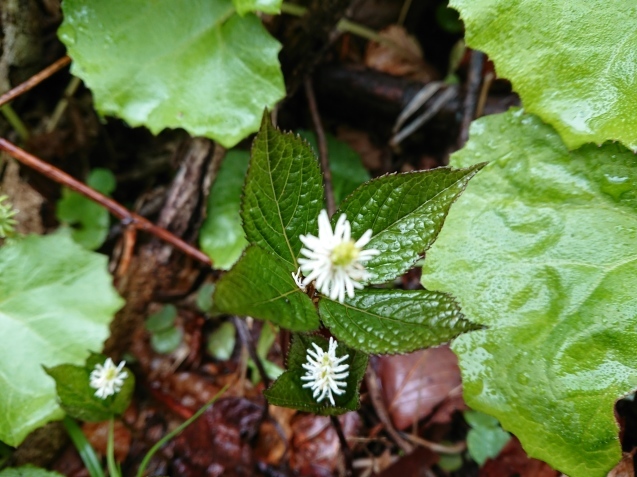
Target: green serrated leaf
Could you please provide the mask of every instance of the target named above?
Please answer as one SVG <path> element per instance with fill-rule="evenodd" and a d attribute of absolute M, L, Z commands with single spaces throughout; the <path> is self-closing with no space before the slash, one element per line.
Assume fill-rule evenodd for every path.
<path fill-rule="evenodd" d="M 237 15 L 231 0 L 195 0 L 186 2 L 167 0 L 114 1 L 64 0 L 63 5 L 64 21 L 58 33 L 73 61 L 72 72 L 83 80 L 93 93 L 96 106 L 101 113 L 121 117 L 133 126 L 144 125 L 155 134 L 166 128 L 183 128 L 193 135 L 209 137 L 229 148 L 256 130 L 264 107 L 272 107 L 286 93 L 277 56 L 282 46 L 266 31 L 255 14 Z"/>
<path fill-rule="evenodd" d="M 97 249 L 103 244 L 107 237 L 110 223 L 109 213 L 105 208 L 84 196 L 67 188 L 63 188 L 62 197 L 58 202 L 56 208 L 56 215 L 59 221 L 69 226 L 70 234 L 75 241 L 91 251 Z M 104 194 L 108 194 L 115 189 L 115 177 L 111 172 L 105 169 L 94 169 L 90 174 L 87 181 L 88 185 Z"/>
<path fill-rule="evenodd" d="M 235 7 L 240 15 L 244 15 L 249 12 L 256 12 L 258 11 L 271 14 L 280 14 L 282 0 L 232 0 Z"/>
<path fill-rule="evenodd" d="M 457 337 L 452 349 L 458 355 L 463 376 L 464 396 L 470 407 L 492 415 L 519 438 L 528 454 L 573 477 L 604 476 L 622 458 L 613 403 L 637 386 L 637 355 L 632 351 L 637 337 L 637 302 L 634 291 L 637 280 L 637 156 L 617 144 L 588 145 L 570 153 L 554 130 L 533 116 L 514 111 L 481 119 L 472 126 L 471 138 L 466 148 L 452 157 L 452 164 L 464 166 L 478 160 L 494 160 L 473 180 L 452 210 L 438 239 L 427 255 L 422 278 L 426 287 L 456 295 L 468 320 L 484 325 L 488 328 Z"/>
<path fill-rule="evenodd" d="M 539 116 L 557 129 L 566 144 L 572 149 L 589 142 L 600 144 L 608 140 L 619 140 L 633 150 L 637 150 L 637 110 L 633 106 L 637 100 L 637 85 L 634 53 L 637 49 L 637 8 L 633 2 L 622 0 L 547 0 L 539 2 L 520 0 L 451 0 L 450 5 L 459 10 L 465 23 L 467 43 L 473 48 L 485 51 L 494 62 L 499 76 L 510 79 L 515 89 L 520 95 L 526 110 Z"/>
<path fill-rule="evenodd" d="M 177 309 L 172 303 L 164 306 L 158 311 L 150 315 L 145 322 L 145 327 L 149 332 L 154 333 L 166 330 L 174 327 L 175 322 L 177 315 Z"/>
<path fill-rule="evenodd" d="M 109 324 L 114 314 L 123 304 L 113 287 L 107 269 L 107 257 L 87 251 L 64 235 L 30 236 L 0 248 L 0 326 L 1 332 L 0 361 L 0 435 L 1 440 L 13 446 L 18 445 L 29 432 L 51 420 L 60 419 L 63 414 L 57 403 L 54 382 L 45 373 L 41 366 L 53 367 L 61 363 L 83 364 L 90 350 L 100 350 L 109 333 Z"/>
<path fill-rule="evenodd" d="M 317 160 L 310 146 L 302 139 L 290 133 L 281 133 L 271 123 L 267 112 L 263 117 L 261 128 L 253 144 L 252 155 L 245 185 L 241 212 L 244 228 L 248 241 L 272 252 L 285 262 L 290 271 L 296 271 L 298 267 L 297 260 L 302 244 L 298 236 L 310 233 L 315 235 L 319 232 L 317 218 L 324 205 L 324 195 L 322 177 Z"/>
<path fill-rule="evenodd" d="M 228 270 L 238 259 L 248 243 L 241 224 L 240 211 L 240 205 L 242 188 L 248 167 L 249 155 L 247 151 L 234 150 L 228 152 L 222 163 L 208 197 L 207 216 L 202 226 L 199 239 L 202 249 L 212 260 L 216 269 Z"/>
<path fill-rule="evenodd" d="M 465 421 L 472 427 L 467 434 L 467 449 L 473 460 L 481 466 L 485 463 L 487 459 L 497 457 L 501 451 L 511 438 L 510 434 L 505 431 L 501 428 L 497 419 L 483 413 L 473 410 L 468 410 L 464 412 Z"/>
<path fill-rule="evenodd" d="M 319 310 L 322 321 L 339 340 L 351 347 L 373 354 L 402 353 L 442 344 L 464 332 L 476 329 L 476 325 L 464 320 L 457 303 L 448 295 L 424 290 L 413 291 L 407 290 L 368 289 L 358 291 L 353 299 L 347 298 L 343 304 L 323 296 L 319 302 Z"/>
<path fill-rule="evenodd" d="M 45 368 L 46 373 L 55 380 L 57 394 L 60 400 L 60 405 L 68 415 L 76 419 L 89 422 L 99 422 L 107 420 L 116 415 L 122 414 L 128 408 L 134 389 L 135 378 L 132 372 L 127 368 L 123 368 L 128 374 L 120 391 L 114 395 L 103 399 L 95 396 L 95 389 L 90 386 L 90 374 L 97 364 L 104 364 L 106 357 L 95 353 L 87 361 L 86 366 L 80 366 L 64 364 L 49 368 Z"/>
<path fill-rule="evenodd" d="M 433 243 L 444 222 L 450 206 L 462 192 L 471 178 L 482 168 L 484 164 L 478 164 L 465 169 L 440 168 L 428 171 L 386 175 L 373 180 L 359 188 L 347 198 L 332 218 L 333 226 L 341 213 L 345 213 L 351 224 L 352 237 L 357 239 L 370 228 L 373 232 L 372 238 L 366 248 L 378 250 L 382 253 L 366 262 L 366 269 L 370 274 L 369 283 L 382 283 L 396 278 L 413 266 L 423 252 Z"/>
<path fill-rule="evenodd" d="M 20 466 L 22 467 L 11 468 L 7 468 L 1 471 L 0 472 L 0 477 L 63 477 L 62 475 L 56 472 L 50 471 L 37 467 L 30 465 Z"/>
<path fill-rule="evenodd" d="M 318 315 L 311 299 L 299 289 L 284 263 L 273 255 L 256 246 L 250 246 L 233 268 L 218 281 L 214 297 L 214 308 L 217 312 L 251 317 L 266 320 L 293 331 L 310 331 L 318 328 L 319 324 Z"/>
<path fill-rule="evenodd" d="M 364 167 L 358 154 L 345 143 L 340 141 L 330 134 L 326 132 L 326 138 L 329 157 L 329 163 L 332 180 L 332 186 L 335 202 L 338 205 L 351 193 L 359 186 L 371 178 L 368 170 Z M 318 147 L 315 134 L 309 131 L 301 130 L 297 133 L 310 143 L 315 152 L 318 156 Z"/>
<path fill-rule="evenodd" d="M 312 391 L 308 388 L 301 387 L 306 383 L 300 379 L 307 371 L 301 366 L 307 362 L 307 349 L 311 349 L 311 343 L 315 343 L 324 350 L 328 350 L 328 341 L 321 336 L 296 334 L 293 338 L 288 357 L 287 370 L 263 393 L 270 404 L 322 415 L 338 415 L 358 409 L 360 402 L 359 388 L 367 366 L 368 357 L 365 353 L 351 349 L 343 344 L 339 344 L 336 350 L 337 357 L 341 357 L 347 354 L 349 358 L 342 363 L 349 364 L 346 392 L 339 396 L 334 395 L 336 406 L 332 406 L 327 399 L 319 404 L 312 396 Z"/>

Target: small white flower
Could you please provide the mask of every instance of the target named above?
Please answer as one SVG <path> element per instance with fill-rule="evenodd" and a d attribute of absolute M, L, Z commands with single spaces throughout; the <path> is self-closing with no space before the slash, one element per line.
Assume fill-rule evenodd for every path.
<path fill-rule="evenodd" d="M 121 370 L 125 365 L 125 361 L 121 361 L 117 367 L 114 364 L 111 358 L 107 358 L 104 364 L 105 365 L 97 364 L 90 375 L 90 387 L 97 389 L 94 395 L 102 399 L 103 399 L 120 391 L 124 383 L 125 378 L 128 376 L 127 372 Z"/>
<path fill-rule="evenodd" d="M 340 395 L 344 393 L 347 385 L 346 381 L 339 381 L 347 378 L 349 374 L 347 370 L 350 364 L 339 364 L 343 361 L 347 359 L 349 355 L 347 355 L 337 358 L 335 352 L 338 345 L 336 341 L 330 337 L 328 351 L 326 352 L 316 344 L 311 343 L 315 350 L 307 349 L 307 362 L 302 365 L 307 371 L 305 376 L 301 377 L 302 381 L 310 381 L 302 386 L 305 388 L 310 387 L 313 391 L 313 396 L 319 403 L 327 396 L 332 405 L 336 405 L 332 394 Z"/>
<path fill-rule="evenodd" d="M 354 289 L 363 289 L 362 281 L 366 280 L 369 275 L 363 264 L 380 252 L 375 249 L 363 250 L 370 240 L 372 235 L 372 230 L 367 230 L 356 243 L 351 237 L 351 226 L 344 213 L 340 216 L 333 231 L 326 211 L 322 210 L 318 219 L 318 237 L 311 235 L 301 235 L 300 239 L 307 248 L 302 248 L 300 253 L 307 258 L 299 258 L 300 269 L 306 276 L 302 282 L 305 287 L 316 279 L 316 288 L 325 295 L 342 303 L 346 292 L 349 298 L 354 298 Z"/>
<path fill-rule="evenodd" d="M 292 272 L 291 274 L 297 286 L 304 292 L 308 291 L 306 287 L 303 283 L 303 277 L 301 272 L 301 268 L 299 267 L 296 273 Z"/>

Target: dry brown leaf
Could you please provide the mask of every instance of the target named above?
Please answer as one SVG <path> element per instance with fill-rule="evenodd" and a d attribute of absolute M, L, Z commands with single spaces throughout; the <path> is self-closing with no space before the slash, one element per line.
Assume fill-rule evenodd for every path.
<path fill-rule="evenodd" d="M 610 471 L 607 477 L 635 477 L 634 464 L 634 457 L 635 449 L 632 453 L 623 453 L 622 459 L 616 467 Z"/>
<path fill-rule="evenodd" d="M 306 414 L 298 414 L 292 423 L 293 435 L 291 442 L 291 448 L 290 465 L 293 470 L 304 476 L 326 477 L 334 475 L 337 467 L 341 462 L 341 451 L 338 438 L 329 417 Z M 356 436 L 360 423 L 360 418 L 356 412 L 350 412 L 339 417 L 345 438 Z"/>
<path fill-rule="evenodd" d="M 450 397 L 450 393 L 458 388 L 461 382 L 457 359 L 447 346 L 418 351 L 407 355 L 385 356 L 379 359 L 378 375 L 382 384 L 387 409 L 396 428 L 405 429 L 414 423 L 427 416 L 440 404 Z"/>
<path fill-rule="evenodd" d="M 379 170 L 382 166 L 382 150 L 373 144 L 368 133 L 346 127 L 339 127 L 336 136 L 338 140 L 344 142 L 356 152 L 360 157 L 365 167 L 370 170 Z"/>
<path fill-rule="evenodd" d="M 365 56 L 365 66 L 396 76 L 407 76 L 427 82 L 435 79 L 435 71 L 424 62 L 422 50 L 416 38 L 408 34 L 404 27 L 397 25 L 392 25 L 380 32 L 380 36 L 387 42 L 369 42 Z"/>
<path fill-rule="evenodd" d="M 90 443 L 95 450 L 102 455 L 106 455 L 109 423 L 108 421 L 95 423 L 89 422 L 82 424 L 82 430 Z M 114 420 L 114 451 L 116 461 L 123 462 L 126 458 L 130 449 L 131 439 L 131 433 L 127 427 L 119 420 Z"/>

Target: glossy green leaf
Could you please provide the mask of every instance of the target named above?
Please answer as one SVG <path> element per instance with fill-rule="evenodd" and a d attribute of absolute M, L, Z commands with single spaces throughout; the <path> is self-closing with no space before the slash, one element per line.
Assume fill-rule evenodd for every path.
<path fill-rule="evenodd" d="M 329 163 L 332 180 L 332 188 L 336 205 L 340 204 L 343 200 L 359 186 L 365 182 L 371 179 L 369 172 L 363 165 L 358 154 L 345 143 L 340 141 L 330 134 L 326 132 L 326 139 L 329 158 Z M 315 134 L 309 131 L 301 130 L 297 133 L 309 142 L 315 153 L 318 157 L 318 147 Z"/>
<path fill-rule="evenodd" d="M 616 400 L 637 387 L 637 356 L 633 351 L 637 335 L 637 301 L 634 290 L 637 283 L 637 156 L 617 144 L 589 145 L 569 153 L 557 133 L 534 116 L 513 111 L 505 114 L 483 118 L 473 125 L 468 146 L 452 157 L 452 164 L 462 167 L 485 158 L 494 161 L 471 181 L 461 199 L 454 205 L 434 246 L 428 251 L 423 272 L 423 283 L 428 289 L 444 291 L 456 296 L 467 319 L 488 328 L 459 336 L 453 346 L 461 365 L 465 400 L 472 408 L 492 415 L 519 438 L 528 454 L 573 477 L 603 477 L 622 457 L 613 408 Z"/>
<path fill-rule="evenodd" d="M 50 471 L 37 467 L 29 465 L 13 468 L 7 468 L 1 471 L 0 472 L 0 477 L 63 477 L 63 475 L 56 472 Z"/>
<path fill-rule="evenodd" d="M 202 250 L 212 259 L 215 268 L 227 270 L 237 261 L 247 244 L 241 223 L 240 208 L 242 189 L 248 167 L 249 155 L 247 151 L 234 150 L 228 152 L 220 167 L 208 197 L 207 216 L 202 226 L 199 239 Z"/>
<path fill-rule="evenodd" d="M 237 15 L 231 0 L 205 0 L 179 1 L 165 0 L 114 1 L 64 0 L 63 5 L 64 21 L 58 33 L 73 61 L 72 70 L 92 90 L 96 107 L 101 113 L 121 117 L 133 126 L 145 125 L 155 134 L 166 128 L 183 128 L 193 135 L 209 137 L 229 148 L 256 129 L 264 107 L 272 107 L 285 93 L 283 80 L 277 56 L 281 46 L 266 30 L 254 14 Z"/>
<path fill-rule="evenodd" d="M 471 427 L 467 435 L 467 449 L 473 460 L 481 466 L 485 463 L 487 459 L 496 457 L 511 438 L 510 434 L 505 431 L 501 428 L 497 419 L 483 413 L 473 410 L 466 410 L 464 414 L 465 419 Z"/>
<path fill-rule="evenodd" d="M 296 271 L 298 267 L 297 260 L 302 244 L 298 236 L 310 233 L 316 236 L 318 232 L 317 216 L 324 207 L 324 195 L 322 177 L 317 160 L 310 146 L 302 139 L 291 133 L 281 133 L 271 123 L 268 115 L 264 114 L 261 128 L 253 144 L 251 159 L 244 190 L 242 213 L 243 225 L 248 241 L 272 252 L 285 262 L 290 271 Z"/>
<path fill-rule="evenodd" d="M 123 304 L 113 287 L 107 269 L 107 257 L 87 251 L 64 235 L 30 236 L 0 248 L 0 376 L 0 440 L 14 446 L 19 444 L 29 432 L 49 421 L 62 418 L 63 414 L 57 403 L 54 382 L 45 373 L 41 366 L 52 367 L 62 363 L 83 364 L 90 350 L 99 351 L 109 334 L 109 324 L 114 314 Z"/>
<path fill-rule="evenodd" d="M 495 63 L 498 75 L 511 80 L 514 88 L 520 95 L 527 111 L 538 115 L 545 121 L 554 126 L 571 150 L 587 142 L 603 143 L 607 140 L 618 140 L 637 151 L 637 109 L 633 107 L 637 99 L 637 34 L 637 6 L 634 2 L 623 0 L 545 0 L 538 2 L 523 0 L 451 0 L 450 5 L 459 10 L 465 23 L 467 43 L 472 47 L 486 52 Z"/>
<path fill-rule="evenodd" d="M 46 373 L 55 380 L 57 393 L 61 406 L 68 415 L 79 420 L 91 422 L 99 422 L 107 420 L 116 415 L 122 414 L 128 408 L 134 389 L 135 378 L 132 372 L 127 368 L 123 368 L 128 374 L 120 391 L 114 395 L 103 399 L 95 396 L 96 390 L 90 386 L 90 374 L 97 364 L 103 364 L 107 357 L 95 353 L 87 361 L 86 366 L 80 366 L 65 364 L 45 369 Z"/>
<path fill-rule="evenodd" d="M 367 365 L 368 357 L 365 353 L 351 349 L 340 342 L 336 350 L 337 357 L 341 357 L 347 354 L 349 358 L 342 363 L 349 364 L 346 392 L 339 396 L 334 395 L 335 407 L 326 399 L 319 404 L 312 396 L 312 390 L 302 387 L 306 382 L 300 379 L 307 371 L 301 366 L 307 362 L 307 349 L 311 349 L 311 343 L 315 343 L 324 350 L 328 350 L 328 341 L 321 336 L 296 334 L 293 338 L 288 357 L 287 370 L 263 393 L 270 404 L 322 415 L 337 415 L 356 410 L 360 405 L 359 387 L 364 376 Z"/>
<path fill-rule="evenodd" d="M 347 298 L 343 304 L 323 296 L 319 302 L 319 308 L 321 319 L 335 337 L 350 347 L 374 354 L 402 353 L 442 344 L 464 332 L 476 329 L 476 325 L 464 320 L 456 301 L 446 294 L 424 290 L 413 291 L 407 290 L 373 289 L 358 291 L 353 299 Z"/>
<path fill-rule="evenodd" d="M 259 11 L 265 13 L 276 14 L 280 13 L 282 0 L 232 0 L 237 11 L 240 15 L 244 15 L 249 12 L 255 12 Z"/>
<path fill-rule="evenodd" d="M 318 315 L 311 299 L 299 289 L 284 263 L 273 255 L 256 246 L 250 246 L 235 266 L 218 281 L 214 297 L 214 310 L 221 313 L 245 316 L 266 320 L 293 331 L 309 331 L 319 327 Z"/>
<path fill-rule="evenodd" d="M 387 175 L 375 179 L 360 187 L 345 200 L 332 219 L 333 226 L 341 213 L 345 213 L 351 224 L 352 237 L 358 240 L 368 228 L 374 232 L 372 238 L 366 248 L 378 249 L 381 253 L 366 263 L 366 268 L 370 275 L 369 283 L 382 283 L 396 278 L 412 267 L 437 237 L 451 205 L 463 191 L 469 181 L 484 165 L 478 164 L 465 169 L 440 168 L 428 171 Z"/>
<path fill-rule="evenodd" d="M 67 188 L 62 188 L 62 198 L 57 202 L 56 213 L 58 220 L 69 227 L 72 238 L 78 243 L 90 250 L 98 249 L 107 238 L 110 222 L 109 212 L 102 206 L 82 195 Z M 107 169 L 94 169 L 90 174 L 87 180 L 88 185 L 100 192 L 107 195 L 113 191 L 116 185 L 114 175 Z"/>

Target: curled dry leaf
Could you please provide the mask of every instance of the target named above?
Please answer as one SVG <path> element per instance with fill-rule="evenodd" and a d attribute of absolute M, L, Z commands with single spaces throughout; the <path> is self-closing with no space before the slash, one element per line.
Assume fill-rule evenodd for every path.
<path fill-rule="evenodd" d="M 378 362 L 378 375 L 382 384 L 384 397 L 389 414 L 395 427 L 399 429 L 405 429 L 422 418 L 429 416 L 432 411 L 444 401 L 453 398 L 452 402 L 461 407 L 462 403 L 457 400 L 454 391 L 460 386 L 461 382 L 457 359 L 447 346 L 436 347 L 404 355 L 386 356 L 381 357 Z M 448 409 L 445 414 L 448 420 L 455 409 Z"/>
<path fill-rule="evenodd" d="M 290 465 L 293 470 L 304 476 L 327 477 L 335 476 L 337 467 L 341 461 L 341 452 L 338 438 L 329 417 L 306 414 L 298 414 L 292 423 L 293 435 L 291 442 L 291 448 Z M 346 438 L 354 437 L 357 433 L 361 422 L 359 415 L 355 412 L 349 412 L 339 417 L 343 432 Z"/>
<path fill-rule="evenodd" d="M 103 422 L 87 422 L 82 425 L 82 430 L 90 443 L 97 452 L 102 455 L 106 455 L 109 423 L 107 420 Z M 120 420 L 114 420 L 114 448 L 115 458 L 117 462 L 123 462 L 126 458 L 129 452 L 132 438 L 131 433 L 127 426 Z"/>
<path fill-rule="evenodd" d="M 365 56 L 365 63 L 368 67 L 396 76 L 406 76 L 426 82 L 436 79 L 436 72 L 423 60 L 423 52 L 416 38 L 408 34 L 404 27 L 397 25 L 391 25 L 379 33 L 385 42 L 369 42 Z"/>

